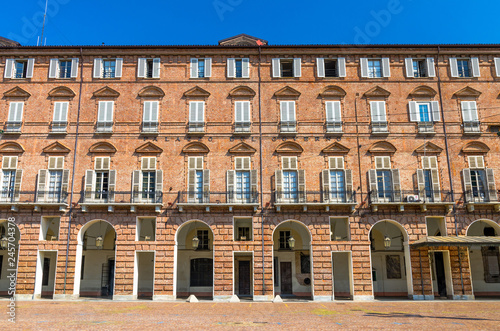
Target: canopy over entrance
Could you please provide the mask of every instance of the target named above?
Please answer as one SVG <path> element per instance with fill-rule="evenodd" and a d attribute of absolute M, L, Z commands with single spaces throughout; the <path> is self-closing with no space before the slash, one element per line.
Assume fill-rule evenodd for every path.
<path fill-rule="evenodd" d="M 471 236 L 429 236 L 419 240 L 410 245 L 414 248 L 424 247 L 447 246 L 474 246 L 478 245 L 493 246 L 500 246 L 500 237 Z"/>

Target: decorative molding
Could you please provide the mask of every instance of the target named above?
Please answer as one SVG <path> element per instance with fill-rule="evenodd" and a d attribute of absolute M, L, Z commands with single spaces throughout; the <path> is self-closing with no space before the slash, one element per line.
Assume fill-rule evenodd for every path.
<path fill-rule="evenodd" d="M 224 39 L 219 41 L 218 44 L 222 46 L 258 46 L 267 45 L 268 41 L 261 39 L 245 34 L 239 34 L 239 35 Z"/>
<path fill-rule="evenodd" d="M 48 93 L 49 97 L 58 98 L 71 98 L 75 97 L 76 93 L 75 95 L 74 91 L 67 87 L 63 86 L 60 86 L 53 89 Z"/>
<path fill-rule="evenodd" d="M 232 98 L 240 97 L 249 98 L 253 98 L 256 94 L 256 92 L 252 89 L 250 87 L 244 86 L 238 86 L 229 92 L 229 96 Z"/>
<path fill-rule="evenodd" d="M 364 93 L 364 97 L 367 98 L 381 98 L 381 97 L 385 98 L 389 97 L 391 93 L 388 91 L 378 86 L 376 86 Z"/>
<path fill-rule="evenodd" d="M 465 97 L 477 98 L 483 93 L 468 86 L 454 93 L 453 96 L 456 98 L 467 98 Z"/>
<path fill-rule="evenodd" d="M 56 142 L 53 143 L 47 146 L 43 149 L 43 152 L 47 154 L 67 153 L 68 153 L 71 151 L 68 147 L 56 141 Z"/>
<path fill-rule="evenodd" d="M 10 153 L 14 154 L 14 153 L 18 154 L 22 154 L 25 150 L 24 149 L 21 145 L 16 142 L 6 142 L 1 145 L 0 146 L 0 153 Z"/>
<path fill-rule="evenodd" d="M 278 153 L 292 153 L 299 154 L 303 152 L 303 148 L 297 143 L 289 141 L 281 144 L 276 148 L 275 152 Z"/>
<path fill-rule="evenodd" d="M 188 144 L 182 149 L 182 152 L 186 154 L 191 153 L 209 153 L 210 151 L 208 147 L 204 144 L 200 142 L 192 142 Z"/>
<path fill-rule="evenodd" d="M 186 98 L 208 98 L 210 95 L 211 94 L 207 91 L 197 86 L 194 87 L 184 93 L 183 96 Z"/>
<path fill-rule="evenodd" d="M 428 153 L 436 154 L 440 154 L 443 150 L 444 149 L 440 147 L 431 142 L 426 142 L 414 150 L 415 153 L 420 154 L 430 154 Z"/>
<path fill-rule="evenodd" d="M 89 148 L 89 152 L 92 153 L 115 153 L 117 150 L 113 144 L 106 142 L 99 142 L 97 143 L 96 143 Z"/>
<path fill-rule="evenodd" d="M 17 86 L 5 92 L 4 93 L 4 97 L 7 98 L 28 98 L 32 95 L 23 89 Z"/>
<path fill-rule="evenodd" d="M 155 154 L 160 154 L 164 151 L 161 148 L 151 142 L 148 142 L 144 144 L 135 149 L 135 152 L 139 154 L 148 154 L 146 153 Z"/>
<path fill-rule="evenodd" d="M 294 89 L 288 86 L 287 86 L 283 88 L 274 93 L 274 97 L 278 99 L 284 98 L 288 98 L 297 99 L 300 97 L 301 93 Z"/>
<path fill-rule="evenodd" d="M 335 86 L 329 86 L 327 87 L 318 95 L 322 98 L 341 98 L 345 97 L 346 93 L 341 87 Z"/>
<path fill-rule="evenodd" d="M 243 142 L 240 143 L 232 147 L 228 150 L 229 153 L 234 154 L 252 154 L 256 152 L 256 149 L 249 145 Z"/>
<path fill-rule="evenodd" d="M 93 93 L 93 97 L 98 98 L 116 98 L 120 96 L 120 93 L 113 89 L 107 86 L 104 87 L 98 90 Z"/>
<path fill-rule="evenodd" d="M 165 95 L 164 91 L 160 88 L 155 86 L 149 86 L 142 88 L 138 95 L 140 97 L 146 98 L 144 97 L 153 98 L 161 98 L 165 96 Z"/>
<path fill-rule="evenodd" d="M 369 152 L 373 154 L 380 153 L 388 153 L 392 154 L 396 152 L 397 150 L 395 146 L 388 142 L 384 141 L 380 141 L 373 144 L 368 150 Z"/>
<path fill-rule="evenodd" d="M 350 150 L 350 149 L 339 143 L 338 142 L 334 142 L 322 150 L 322 153 L 327 154 L 348 154 Z"/>
<path fill-rule="evenodd" d="M 481 142 L 477 141 L 467 143 L 462 149 L 461 152 L 465 154 L 487 154 L 490 150 L 490 148 L 485 144 Z"/>
<path fill-rule="evenodd" d="M 431 98 L 435 97 L 437 93 L 435 90 L 428 86 L 420 86 L 416 88 L 409 94 L 410 99 L 411 98 Z"/>

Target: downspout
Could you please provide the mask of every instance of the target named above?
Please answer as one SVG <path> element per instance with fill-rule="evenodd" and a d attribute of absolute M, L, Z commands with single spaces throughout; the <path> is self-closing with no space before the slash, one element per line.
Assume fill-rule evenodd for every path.
<path fill-rule="evenodd" d="M 262 125 L 261 102 L 261 48 L 260 44 L 258 48 L 259 52 L 258 73 L 258 89 L 259 121 L 259 142 L 260 174 L 260 197 L 261 219 L 261 229 L 262 251 L 262 294 L 264 297 L 266 292 L 265 273 L 265 254 L 264 249 L 265 245 L 264 234 L 264 215 L 263 192 L 263 158 L 262 154 L 263 150 L 262 137 Z"/>
<path fill-rule="evenodd" d="M 451 199 L 453 203 L 453 207 L 452 214 L 454 219 L 455 229 L 455 235 L 458 236 L 458 228 L 457 215 L 455 203 L 453 183 L 453 178 L 451 170 L 451 165 L 449 149 L 447 133 L 446 128 L 445 114 L 444 110 L 442 94 L 440 73 L 439 66 L 440 46 L 436 49 L 438 50 L 437 59 L 436 63 L 437 67 L 438 89 L 440 101 L 441 113 L 445 143 L 445 147 L 447 159 L 447 163 L 449 178 Z M 461 281 L 462 295 L 464 295 L 464 282 L 463 278 L 462 265 L 460 253 L 460 249 L 458 246 L 458 255 Z"/>
<path fill-rule="evenodd" d="M 357 149 L 358 159 L 358 168 L 360 188 L 360 204 L 361 202 L 360 209 L 363 202 L 363 189 L 362 184 L 361 163 L 360 150 L 361 144 L 360 146 L 359 131 L 359 125 L 357 108 L 357 104 L 358 94 L 356 94 L 355 99 L 354 109 L 355 113 L 356 129 Z M 361 216 L 361 213 L 358 214 Z"/>
<path fill-rule="evenodd" d="M 77 152 L 78 141 L 80 113 L 83 82 L 83 52 L 81 47 L 80 49 L 80 75 L 79 96 L 77 114 L 77 120 L 75 136 L 74 152 L 73 161 L 71 181 L 71 187 L 69 201 L 69 209 L 68 228 L 65 269 L 64 280 L 63 294 L 66 294 L 67 275 L 70 243 L 71 231 L 71 224 L 73 216 L 72 217 L 74 207 L 73 206 L 74 187 Z"/>

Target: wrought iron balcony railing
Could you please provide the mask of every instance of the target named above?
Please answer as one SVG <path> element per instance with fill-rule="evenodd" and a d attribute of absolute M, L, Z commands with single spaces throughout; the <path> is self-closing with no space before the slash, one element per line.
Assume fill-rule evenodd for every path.
<path fill-rule="evenodd" d="M 51 132 L 54 133 L 63 133 L 67 132 L 67 128 L 68 122 L 66 121 L 53 121 L 51 124 Z"/>
<path fill-rule="evenodd" d="M 237 133 L 249 133 L 251 128 L 251 122 L 235 122 L 234 127 L 234 132 Z"/>
<path fill-rule="evenodd" d="M 189 122 L 188 127 L 188 131 L 191 133 L 201 133 L 205 132 L 205 123 L 203 122 Z"/>
<path fill-rule="evenodd" d="M 389 132 L 388 127 L 388 122 L 386 121 L 381 121 L 377 122 L 372 122 L 371 125 L 371 132 L 374 133 L 387 133 Z"/>
<path fill-rule="evenodd" d="M 240 205 L 251 204 L 259 204 L 258 192 L 254 191 L 236 191 L 224 192 L 200 191 L 182 191 L 178 192 L 178 202 L 186 204 L 230 204 L 235 205 L 242 204 Z"/>
<path fill-rule="evenodd" d="M 480 133 L 481 131 L 480 126 L 480 122 L 478 121 L 465 121 L 467 122 L 463 122 L 463 127 L 464 133 Z"/>
<path fill-rule="evenodd" d="M 105 204 L 112 203 L 117 204 L 121 203 L 132 204 L 161 204 L 163 199 L 163 193 L 160 191 L 112 191 L 103 190 L 99 191 L 86 191 L 82 192 L 82 197 L 80 202 L 88 204 Z"/>
<path fill-rule="evenodd" d="M 21 132 L 22 122 L 12 121 L 7 121 L 5 127 L 5 132 L 12 133 L 19 133 Z"/>
<path fill-rule="evenodd" d="M 435 133 L 434 128 L 434 123 L 432 122 L 418 122 L 418 132 L 421 133 Z"/>
<path fill-rule="evenodd" d="M 147 123 L 146 121 L 142 123 L 142 132 L 145 133 L 158 133 L 158 122 L 148 121 Z"/>
<path fill-rule="evenodd" d="M 111 121 L 98 121 L 96 125 L 96 132 L 105 133 L 111 133 L 113 128 L 113 122 Z"/>
<path fill-rule="evenodd" d="M 392 202 L 401 203 L 453 203 L 451 195 L 451 191 L 447 190 L 446 191 L 440 190 L 441 191 L 422 189 L 424 190 L 376 190 L 369 192 L 370 200 L 371 203 L 394 203 Z"/>
<path fill-rule="evenodd" d="M 290 190 L 278 190 L 274 192 L 275 203 L 282 204 L 330 204 L 351 204 L 356 203 L 355 191 L 340 190 L 320 191 L 312 191 Z"/>
<path fill-rule="evenodd" d="M 342 133 L 342 122 L 340 121 L 327 121 L 326 124 L 326 132 L 329 133 Z"/>
<path fill-rule="evenodd" d="M 295 121 L 281 121 L 280 124 L 280 132 L 283 133 L 295 133 L 296 131 L 296 126 L 297 122 Z"/>

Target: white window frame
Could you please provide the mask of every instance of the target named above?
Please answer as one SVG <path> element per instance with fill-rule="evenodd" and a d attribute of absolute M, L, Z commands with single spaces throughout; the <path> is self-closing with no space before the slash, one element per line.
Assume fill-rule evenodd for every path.
<path fill-rule="evenodd" d="M 99 101 L 98 106 L 97 129 L 98 132 L 112 132 L 113 123 L 114 101 Z"/>
<path fill-rule="evenodd" d="M 343 57 L 340 57 L 336 58 L 317 58 L 316 62 L 317 70 L 317 77 L 322 78 L 342 78 L 346 77 L 346 59 Z M 326 76 L 326 72 L 325 61 L 336 61 L 337 71 L 337 76 Z"/>
<path fill-rule="evenodd" d="M 250 78 L 250 59 L 248 58 L 228 58 L 227 61 L 227 78 Z M 236 72 L 236 61 L 241 61 L 242 63 L 242 75 L 241 77 L 237 77 Z"/>

